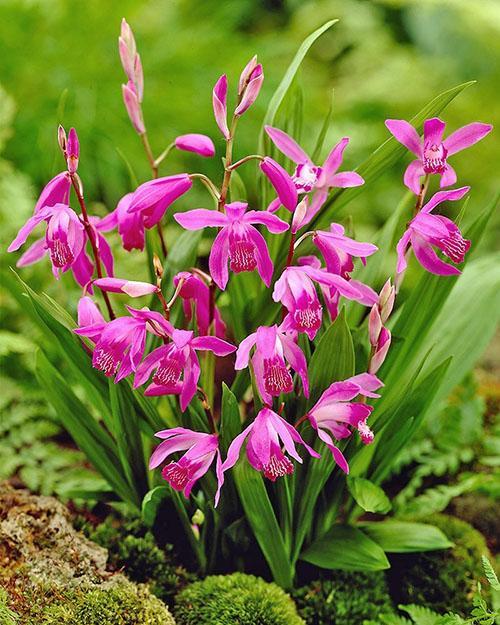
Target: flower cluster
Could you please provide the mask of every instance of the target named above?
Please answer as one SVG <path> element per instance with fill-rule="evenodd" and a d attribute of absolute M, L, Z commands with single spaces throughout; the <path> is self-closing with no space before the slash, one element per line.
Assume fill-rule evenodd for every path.
<path fill-rule="evenodd" d="M 354 240 L 340 223 L 331 223 L 327 230 L 312 230 L 295 237 L 325 206 L 332 188 L 364 185 L 364 179 L 355 171 L 339 171 L 349 138 L 343 137 L 331 150 L 322 165 L 316 165 L 291 136 L 276 127 L 266 126 L 265 131 L 276 148 L 293 164 L 291 173 L 267 155 L 251 155 L 233 163 L 232 155 L 237 122 L 254 104 L 264 80 L 263 68 L 254 56 L 240 74 L 233 111 L 228 108 L 228 81 L 225 74 L 218 79 L 212 92 L 213 116 L 227 148 L 221 186 L 199 173 L 180 173 L 159 177 L 158 169 L 173 148 L 212 158 L 216 147 L 208 136 L 194 133 L 177 136 L 159 157 L 154 157 L 149 144 L 142 106 L 144 81 L 141 62 L 130 26 L 123 20 L 118 51 L 128 81 L 122 86 L 125 106 L 133 126 L 141 138 L 153 177 L 119 200 L 117 207 L 102 220 L 88 214 L 78 170 L 80 149 L 76 131 L 59 128 L 58 139 L 67 167 L 47 184 L 36 203 L 35 211 L 8 248 L 16 252 L 36 227 L 45 224 L 45 236 L 34 243 L 19 259 L 18 266 L 29 265 L 48 253 L 55 277 L 71 269 L 83 292 L 78 307 L 78 333 L 92 348 L 92 365 L 116 383 L 132 375 L 134 388 L 143 387 L 145 396 L 175 395 L 183 414 L 198 394 L 208 415 L 212 432 L 196 432 L 181 426 L 159 431 L 156 436 L 162 440 L 151 456 L 150 469 L 163 465 L 162 476 L 173 488 L 189 496 L 196 482 L 215 463 L 218 486 L 215 498 L 217 504 L 225 474 L 236 464 L 244 446 L 249 464 L 272 482 L 294 472 L 294 461 L 301 463 L 300 447 L 313 459 L 328 451 L 346 474 L 350 470 L 340 442 L 357 432 L 362 442 L 369 445 L 375 436 L 368 422 L 374 407 L 366 401 L 377 398 L 383 383 L 377 376 L 391 345 L 390 318 L 397 290 L 388 280 L 379 293 L 352 276 L 357 264 L 364 264 L 378 249 L 373 243 Z M 492 128 L 475 122 L 442 139 L 445 123 L 436 118 L 425 121 L 422 140 L 412 126 L 403 120 L 386 120 L 390 133 L 418 157 L 407 168 L 403 182 L 416 194 L 416 210 L 397 246 L 398 285 L 407 266 L 410 247 L 425 270 L 444 276 L 461 272 L 438 255 L 437 249 L 455 264 L 462 263 L 470 245 L 452 219 L 432 212 L 445 200 L 459 201 L 470 187 L 438 192 L 424 204 L 430 176 L 439 175 L 441 188 L 456 183 L 456 174 L 447 161 L 448 157 L 483 138 Z M 342 297 L 366 307 L 370 351 L 364 372 L 344 380 L 332 380 L 315 403 L 311 402 L 307 358 L 321 329 L 337 318 Z M 235 353 L 234 370 L 247 370 L 254 389 L 253 411 L 247 407 L 245 418 L 249 422 L 230 444 L 223 460 L 219 445 L 217 418 L 207 400 L 214 392 L 201 386 L 200 350 L 222 359 Z M 173 213 L 173 219 L 185 230 L 217 229 L 208 258 L 208 270 L 188 267 L 173 276 L 172 285 L 163 282 L 163 267 L 169 257 L 161 228 L 170 205 L 189 192 L 195 180 L 200 180 L 215 199 L 215 209 L 199 208 Z M 256 271 L 276 305 L 271 323 L 261 325 L 235 346 L 230 319 L 224 320 L 219 306 L 232 274 Z M 154 257 L 156 284 L 114 277 L 113 255 L 104 234 L 116 228 L 126 251 L 144 250 L 146 229 L 157 228 L 165 258 Z M 232 172 L 250 159 L 259 160 L 259 169 L 277 193 L 269 207 L 250 208 L 246 202 L 227 199 Z M 125 307 L 123 316 L 116 316 L 109 297 L 111 293 L 153 298 L 148 308 Z M 284 410 L 285 400 L 303 395 L 304 413 L 292 425 Z M 270 255 L 269 241 L 282 236 L 288 249 L 286 264 Z M 96 288 L 103 296 L 110 318 L 106 320 L 92 296 Z M 182 302 L 182 315 L 174 327 L 169 315 L 176 301 Z M 297 250 L 307 240 L 318 253 L 299 256 Z M 308 427 L 318 435 L 313 443 L 302 431 Z M 71 188 L 81 211 L 70 208 Z M 168 303 L 163 294 L 168 288 L 174 293 Z"/>

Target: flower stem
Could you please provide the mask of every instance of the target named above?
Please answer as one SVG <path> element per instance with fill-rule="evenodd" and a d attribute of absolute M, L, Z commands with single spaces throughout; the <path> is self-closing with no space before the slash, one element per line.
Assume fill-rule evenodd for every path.
<path fill-rule="evenodd" d="M 206 175 L 199 173 L 188 174 L 190 178 L 199 179 L 204 185 L 208 190 L 218 205 L 220 197 L 219 189 L 216 186 Z"/>
<path fill-rule="evenodd" d="M 210 404 L 208 397 L 206 393 L 201 386 L 197 386 L 197 391 L 200 396 L 202 405 L 208 420 L 211 430 L 215 434 L 217 434 L 217 428 L 215 420 Z"/>
<path fill-rule="evenodd" d="M 140 135 L 143 146 L 149 163 L 151 168 L 153 180 L 154 179 L 158 178 L 158 165 L 157 161 L 154 156 L 150 145 L 148 137 L 147 132 L 145 132 Z M 165 239 L 163 233 L 161 223 L 160 221 L 157 225 L 157 230 L 164 259 L 167 259 L 168 252 Z"/>
<path fill-rule="evenodd" d="M 228 169 L 232 171 L 236 169 L 245 163 L 250 161 L 251 160 L 257 160 L 261 161 L 265 158 L 260 155 L 256 154 L 252 154 L 245 157 L 236 162 L 229 166 L 226 165 L 226 169 Z"/>
<path fill-rule="evenodd" d="M 89 220 L 88 213 L 83 195 L 77 174 L 70 174 L 70 179 L 81 209 L 83 222 L 86 233 L 91 245 L 97 272 L 98 278 L 103 278 L 102 266 L 99 252 L 92 227 Z M 115 315 L 107 292 L 101 291 L 104 300 L 107 308 L 110 319 L 115 319 Z"/>
<path fill-rule="evenodd" d="M 218 210 L 223 212 L 229 188 L 231 177 L 232 152 L 233 146 L 234 135 L 236 128 L 238 119 L 237 115 L 233 115 L 230 131 L 230 135 L 228 139 L 226 139 L 226 145 L 225 168 L 218 205 Z"/>

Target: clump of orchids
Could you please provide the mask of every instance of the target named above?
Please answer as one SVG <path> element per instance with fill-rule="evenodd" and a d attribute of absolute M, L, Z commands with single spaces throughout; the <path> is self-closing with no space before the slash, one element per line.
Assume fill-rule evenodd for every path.
<path fill-rule="evenodd" d="M 455 184 L 457 177 L 448 160 L 453 154 L 479 141 L 492 130 L 490 124 L 472 123 L 443 138 L 445 123 L 436 117 L 425 121 L 423 138 L 406 120 L 386 120 L 387 129 L 417 157 L 404 173 L 404 183 L 415 195 L 415 211 L 398 243 L 395 281 L 387 280 L 380 293 L 351 276 L 357 262 L 365 263 L 378 250 L 374 244 L 350 238 L 341 224 L 332 222 L 326 231 L 306 228 L 323 209 L 332 189 L 362 186 L 365 180 L 355 171 L 342 171 L 342 159 L 350 138 L 341 138 L 321 165 L 316 164 L 295 140 L 280 128 L 265 126 L 265 132 L 274 146 L 294 166 L 289 171 L 267 154 L 253 154 L 234 161 L 233 150 L 237 126 L 259 95 L 264 77 L 262 66 L 254 56 L 239 75 L 235 109 L 228 109 L 228 79 L 223 74 L 213 88 L 212 101 L 215 120 L 225 143 L 224 165 L 220 185 L 202 173 L 179 173 L 159 178 L 159 168 L 172 149 L 188 151 L 209 159 L 215 155 L 213 140 L 202 134 L 187 134 L 178 137 L 156 158 L 150 146 L 142 109 L 144 74 L 133 34 L 128 24 L 123 20 L 118 52 L 128 81 L 123 86 L 123 100 L 133 126 L 142 142 L 153 177 L 120 200 L 114 211 L 102 219 L 89 214 L 84 197 L 84 185 L 78 173 L 80 147 L 76 131 L 59 128 L 58 141 L 67 166 L 44 187 L 31 216 L 8 249 L 16 252 L 36 227 L 43 226 L 45 235 L 33 243 L 16 263 L 22 267 L 49 256 L 55 278 L 70 269 L 83 292 L 78 305 L 78 328 L 74 331 L 92 343 L 92 366 L 117 382 L 131 375 L 136 388 L 145 386 L 145 396 L 177 395 L 181 413 L 186 411 L 195 397 L 201 398 L 212 432 L 201 432 L 181 426 L 162 430 L 155 434 L 161 441 L 150 458 L 150 469 L 162 466 L 162 475 L 172 488 L 189 496 L 196 483 L 215 464 L 217 506 L 225 474 L 236 464 L 244 448 L 249 464 L 272 482 L 294 471 L 294 463 L 303 461 L 299 451 L 315 458 L 329 452 L 345 474 L 350 467 L 337 442 L 356 433 L 366 445 L 375 439 L 369 423 L 373 408 L 365 398 L 376 398 L 384 383 L 376 376 L 392 344 L 388 323 L 411 251 L 426 270 L 439 275 L 457 274 L 470 245 L 452 219 L 436 213 L 441 202 L 459 200 L 470 190 L 468 186 L 440 191 L 427 199 L 430 176 L 439 176 L 442 189 Z M 313 406 L 291 422 L 284 410 L 283 396 L 309 397 L 308 360 L 310 345 L 322 327 L 337 318 L 342 297 L 367 308 L 369 355 L 365 371 L 344 380 L 332 380 Z M 220 451 L 217 414 L 208 398 L 218 397 L 218 389 L 202 387 L 199 352 L 212 353 L 213 357 L 231 359 L 230 371 L 249 369 L 254 397 L 245 403 L 243 431 L 229 444 L 225 455 Z M 240 272 L 257 272 L 266 287 L 272 290 L 275 323 L 257 326 L 251 334 L 235 345 L 231 318 L 224 319 L 218 304 L 230 281 Z M 207 267 L 187 268 L 173 276 L 173 286 L 161 282 L 169 259 L 162 227 L 166 219 L 173 219 L 185 230 L 215 229 Z M 126 251 L 144 250 L 146 230 L 156 229 L 163 257 L 152 258 L 156 284 L 115 277 L 113 254 L 104 234 L 116 228 Z M 232 173 L 249 161 L 256 161 L 260 171 L 274 189 L 276 197 L 266 206 L 250 207 L 230 194 Z M 196 208 L 181 212 L 166 211 L 198 181 L 204 185 L 214 200 L 214 208 Z M 110 293 L 133 297 L 152 296 L 156 304 L 140 308 L 126 307 L 126 313 L 116 316 Z M 287 238 L 288 255 L 282 267 L 272 262 L 268 244 L 274 236 Z M 183 317 L 174 326 L 170 319 L 173 305 L 181 300 Z M 103 297 L 107 318 L 102 313 L 94 298 L 96 289 Z M 307 426 L 318 435 L 319 441 L 303 434 Z M 70 207 L 71 190 L 80 210 Z M 307 245 L 310 253 L 301 255 L 301 246 Z M 168 302 L 164 293 L 174 291 Z"/>

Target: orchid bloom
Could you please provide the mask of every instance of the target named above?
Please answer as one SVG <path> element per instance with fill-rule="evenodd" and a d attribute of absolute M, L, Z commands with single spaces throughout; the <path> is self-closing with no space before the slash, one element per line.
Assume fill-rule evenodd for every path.
<path fill-rule="evenodd" d="M 310 220 L 318 211 L 327 199 L 329 189 L 335 187 L 355 187 L 364 184 L 364 180 L 357 172 L 350 171 L 337 173 L 342 161 L 344 151 L 349 142 L 349 138 L 344 137 L 333 147 L 322 166 L 315 165 L 305 151 L 299 146 L 295 140 L 282 130 L 266 125 L 265 130 L 273 143 L 281 152 L 297 165 L 292 176 L 293 181 L 299 193 L 308 193 L 312 191 L 317 191 L 313 197 L 309 211 Z M 273 203 L 271 210 L 275 210 L 280 206 Z"/>
<path fill-rule="evenodd" d="M 292 462 L 284 452 L 301 464 L 302 460 L 296 449 L 296 444 L 302 445 L 310 455 L 316 458 L 320 457 L 302 438 L 295 428 L 284 419 L 268 407 L 264 407 L 259 412 L 253 422 L 240 433 L 232 442 L 229 447 L 226 459 L 221 466 L 224 472 L 233 467 L 238 460 L 243 444 L 247 439 L 246 454 L 251 466 L 273 482 L 280 477 L 293 473 L 294 468 Z"/>
<path fill-rule="evenodd" d="M 358 300 L 363 299 L 363 294 L 349 281 L 342 277 L 308 265 L 287 267 L 275 284 L 272 297 L 275 302 L 279 301 L 287 308 L 288 312 L 281 327 L 284 331 L 293 330 L 306 333 L 311 341 L 313 340 L 322 323 L 322 307 L 319 301 L 313 281 L 326 286 L 335 288 L 340 294 L 350 299 Z"/>
<path fill-rule="evenodd" d="M 143 214 L 139 211 L 130 214 L 128 210 L 134 193 L 128 193 L 119 201 L 114 211 L 110 213 L 100 221 L 101 228 L 109 230 L 116 228 L 121 238 L 124 249 L 128 251 L 135 249 L 143 250 L 145 243 L 145 231 Z"/>
<path fill-rule="evenodd" d="M 358 402 L 350 401 L 359 395 L 370 397 L 380 396 L 374 392 L 384 385 L 375 375 L 364 373 L 339 382 L 333 383 L 325 390 L 318 401 L 308 413 L 307 416 L 312 426 L 317 432 L 320 439 L 325 443 L 332 454 L 336 462 L 345 473 L 349 473 L 349 466 L 343 454 L 333 442 L 332 437 L 338 440 L 349 437 L 352 433 L 351 428 L 357 430 L 362 441 L 366 444 L 372 443 L 374 436 L 366 422 L 374 407 Z"/>
<path fill-rule="evenodd" d="M 418 261 L 427 271 L 439 275 L 454 275 L 462 273 L 459 269 L 445 262 L 438 257 L 433 247 L 436 247 L 455 263 L 463 263 L 466 252 L 470 249 L 471 242 L 463 238 L 460 230 L 453 221 L 444 216 L 431 214 L 432 210 L 443 201 L 454 201 L 459 200 L 469 191 L 470 187 L 466 186 L 454 190 L 438 192 L 429 200 L 409 223 L 407 229 L 397 244 L 397 274 L 402 273 L 407 267 L 406 251 L 410 244 Z"/>
<path fill-rule="evenodd" d="M 25 242 L 32 231 L 42 222 L 46 222 L 46 230 L 45 237 L 36 241 L 23 255 L 18 262 L 16 266 L 25 266 L 33 263 L 41 259 L 49 251 L 54 276 L 59 279 L 59 271 L 65 272 L 72 267 L 82 251 L 86 241 L 86 236 L 83 225 L 74 211 L 68 205 L 59 203 L 53 206 L 46 206 L 40 209 L 22 226 L 13 242 L 9 245 L 8 252 L 17 251 Z"/>
<path fill-rule="evenodd" d="M 218 356 L 225 356 L 235 351 L 237 347 L 219 338 L 211 336 L 203 336 L 195 337 L 193 332 L 175 329 L 169 322 L 162 318 L 160 322 L 161 328 L 172 341 L 152 351 L 138 367 L 134 381 L 135 388 L 145 383 L 153 373 L 152 382 L 146 389 L 145 395 L 179 394 L 181 410 L 184 411 L 196 393 L 201 370 L 196 351 L 201 350 L 211 351 Z"/>
<path fill-rule="evenodd" d="M 179 136 L 174 141 L 175 147 L 180 150 L 192 152 L 204 157 L 213 157 L 215 154 L 215 148 L 211 139 L 206 135 L 195 133 L 191 133 Z"/>
<path fill-rule="evenodd" d="M 236 355 L 235 369 L 240 370 L 248 367 L 251 349 L 255 346 L 255 352 L 251 359 L 258 389 L 263 401 L 271 406 L 273 396 L 277 397 L 282 393 L 289 393 L 293 391 L 293 380 L 287 364 L 298 373 L 302 381 L 305 396 L 309 398 L 309 390 L 306 359 L 302 351 L 291 337 L 290 338 L 275 325 L 271 327 L 260 326 L 255 333 L 251 334 L 240 343 Z"/>
<path fill-rule="evenodd" d="M 281 233 L 287 230 L 289 226 L 282 220 L 266 211 L 247 210 L 247 203 L 241 202 L 235 202 L 225 205 L 225 213 L 206 209 L 197 209 L 181 213 L 174 214 L 174 219 L 183 227 L 188 230 L 197 230 L 207 227 L 221 227 L 213 243 L 209 259 L 209 269 L 214 282 L 224 291 L 228 281 L 228 261 L 231 270 L 236 273 L 247 271 L 252 271 L 256 268 L 266 286 L 270 286 L 273 270 L 273 264 L 264 238 L 252 224 L 263 224 L 271 233 Z"/>
<path fill-rule="evenodd" d="M 220 495 L 220 491 L 224 481 L 220 453 L 218 449 L 218 435 L 192 431 L 181 427 L 158 431 L 155 436 L 163 440 L 156 448 L 150 458 L 149 468 L 153 470 L 175 453 L 181 451 L 186 451 L 177 461 L 172 460 L 162 469 L 162 476 L 174 490 L 183 492 L 186 498 L 190 496 L 193 486 L 209 469 L 215 457 L 216 460 L 216 471 L 218 486 L 215 496 L 215 506 L 217 506 Z"/>
<path fill-rule="evenodd" d="M 173 278 L 174 286 L 179 287 L 179 295 L 182 300 L 184 314 L 188 323 L 191 322 L 193 314 L 193 306 L 196 322 L 196 327 L 199 335 L 206 335 L 209 333 L 210 323 L 210 288 L 198 275 L 188 272 L 180 272 Z M 215 336 L 224 338 L 226 330 L 225 324 L 217 307 L 213 303 L 213 314 L 215 325 Z"/>
<path fill-rule="evenodd" d="M 68 172 L 65 171 L 58 174 L 47 183 L 43 189 L 36 203 L 34 211 L 35 214 L 45 207 L 49 207 L 58 204 L 64 204 L 68 206 L 71 187 L 71 180 Z"/>
<path fill-rule="evenodd" d="M 144 183 L 137 188 L 130 199 L 127 211 L 131 214 L 140 213 L 142 217 L 145 228 L 151 228 L 160 222 L 167 208 L 176 200 L 190 189 L 192 185 L 192 181 L 188 174 L 183 173 L 156 179 Z"/>
<path fill-rule="evenodd" d="M 446 187 L 454 184 L 457 179 L 455 171 L 447 161 L 448 157 L 476 143 L 485 137 L 492 129 L 491 125 L 477 122 L 469 124 L 457 130 L 443 140 L 443 136 L 446 124 L 440 118 L 432 118 L 425 121 L 423 127 L 423 138 L 421 139 L 413 126 L 404 120 L 388 119 L 385 124 L 389 131 L 399 142 L 416 155 L 417 159 L 409 164 L 404 175 L 404 184 L 417 195 L 420 193 L 420 177 L 429 174 L 437 174 L 441 175 L 440 188 Z"/>

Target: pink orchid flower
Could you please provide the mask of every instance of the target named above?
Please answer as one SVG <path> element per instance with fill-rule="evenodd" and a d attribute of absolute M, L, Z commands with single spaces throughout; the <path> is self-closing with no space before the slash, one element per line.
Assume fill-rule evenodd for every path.
<path fill-rule="evenodd" d="M 224 291 L 228 281 L 228 261 L 232 271 L 236 273 L 247 271 L 252 271 L 256 268 L 264 283 L 269 287 L 271 282 L 273 271 L 273 264 L 264 238 L 252 224 L 262 224 L 272 233 L 283 233 L 290 226 L 276 216 L 264 211 L 247 210 L 248 204 L 240 201 L 225 205 L 225 213 L 206 209 L 197 209 L 181 213 L 174 214 L 174 219 L 183 227 L 188 230 L 197 230 L 207 227 L 222 227 L 213 243 L 209 259 L 209 269 L 214 282 Z"/>
<path fill-rule="evenodd" d="M 116 228 L 121 238 L 124 249 L 128 251 L 135 249 L 143 250 L 145 243 L 145 231 L 143 214 L 139 211 L 130 214 L 128 210 L 134 193 L 128 193 L 119 201 L 114 211 L 110 213 L 100 221 L 102 229 L 110 230 Z"/>
<path fill-rule="evenodd" d="M 438 192 L 425 204 L 419 212 L 409 223 L 407 229 L 397 244 L 397 252 L 398 256 L 397 269 L 398 274 L 404 271 L 407 266 L 406 251 L 410 244 L 418 261 L 427 271 L 439 275 L 454 275 L 462 273 L 459 269 L 445 262 L 438 257 L 434 249 L 436 247 L 455 263 L 462 263 L 471 243 L 463 238 L 460 230 L 452 220 L 440 215 L 432 215 L 431 211 L 443 201 L 455 201 L 460 199 L 469 191 L 470 187 L 466 186 L 454 190 Z"/>
<path fill-rule="evenodd" d="M 160 222 L 168 207 L 176 200 L 190 189 L 192 185 L 192 181 L 188 174 L 184 173 L 151 180 L 139 186 L 133 194 L 127 210 L 131 214 L 140 213 L 143 219 L 144 227 L 150 229 Z"/>
<path fill-rule="evenodd" d="M 287 366 L 287 361 L 291 368 L 295 370 L 301 378 L 305 396 L 309 398 L 309 390 L 306 359 L 302 351 L 291 337 L 290 338 L 275 325 L 271 327 L 260 326 L 255 333 L 251 334 L 240 343 L 236 356 L 235 370 L 241 370 L 248 366 L 251 350 L 255 346 L 255 352 L 252 358 L 252 364 L 259 393 L 266 404 L 272 405 L 272 396 L 276 397 L 283 393 L 289 393 L 293 391 L 294 387 L 292 376 Z"/>
<path fill-rule="evenodd" d="M 187 272 L 179 272 L 173 279 L 175 287 L 178 287 L 182 279 L 179 295 L 182 299 L 183 309 L 186 320 L 189 324 L 192 319 L 194 310 L 198 334 L 205 335 L 209 334 L 210 320 L 210 288 L 198 275 Z M 213 311 L 215 326 L 215 336 L 221 338 L 225 338 L 226 326 L 217 307 L 213 303 Z"/>
<path fill-rule="evenodd" d="M 379 395 L 374 392 L 384 385 L 376 376 L 364 373 L 340 382 L 335 382 L 325 390 L 318 401 L 308 413 L 308 418 L 312 426 L 317 432 L 319 437 L 327 446 L 331 452 L 336 462 L 345 473 L 349 473 L 349 466 L 344 456 L 332 440 L 332 436 L 338 440 L 350 437 L 353 428 L 358 431 L 362 441 L 366 444 L 372 443 L 374 436 L 366 422 L 374 407 L 362 403 L 350 401 L 359 395 L 363 395 L 367 397 L 378 397 Z"/>
<path fill-rule="evenodd" d="M 63 171 L 52 178 L 43 189 L 39 197 L 35 206 L 34 213 L 39 212 L 42 208 L 53 206 L 57 204 L 63 204 L 68 205 L 71 186 L 71 180 L 67 171 Z"/>
<path fill-rule="evenodd" d="M 181 410 L 184 411 L 196 393 L 201 370 L 196 351 L 201 350 L 211 351 L 218 356 L 226 356 L 236 350 L 235 346 L 219 338 L 211 336 L 201 336 L 195 337 L 193 332 L 175 329 L 171 324 L 162 318 L 160 325 L 172 341 L 152 351 L 138 367 L 134 381 L 135 388 L 145 383 L 154 371 L 152 382 L 145 391 L 145 395 L 179 394 Z"/>
<path fill-rule="evenodd" d="M 275 302 L 279 301 L 287 308 L 288 312 L 281 327 L 285 331 L 291 331 L 305 332 L 312 341 L 322 324 L 322 307 L 319 301 L 313 281 L 325 286 L 334 288 L 342 295 L 350 299 L 358 300 L 363 299 L 363 294 L 349 281 L 342 277 L 308 265 L 288 267 L 284 270 L 280 278 L 276 281 L 272 297 Z"/>
<path fill-rule="evenodd" d="M 213 94 L 212 98 L 214 115 L 217 124 L 222 134 L 227 141 L 231 137 L 227 123 L 227 96 L 228 84 L 227 77 L 224 73 L 217 81 L 213 89 Z"/>
<path fill-rule="evenodd" d="M 309 222 L 323 205 L 327 198 L 329 189 L 335 187 L 345 188 L 363 185 L 365 180 L 358 174 L 352 171 L 337 173 L 342 161 L 344 151 L 349 142 L 349 138 L 344 137 L 333 147 L 322 166 L 315 165 L 305 151 L 299 146 L 295 140 L 282 130 L 269 126 L 265 126 L 266 132 L 276 147 L 286 156 L 297 165 L 292 177 L 298 193 L 308 193 L 312 191 L 316 191 L 311 202 L 308 212 Z M 279 207 L 274 204 L 269 208 L 274 211 Z"/>
<path fill-rule="evenodd" d="M 103 291 L 117 293 L 121 293 L 129 295 L 131 297 L 140 297 L 149 294 L 155 293 L 159 291 L 159 287 L 149 283 L 138 281 L 133 281 L 122 279 L 108 277 L 94 280 L 92 285 L 96 286 Z"/>
<path fill-rule="evenodd" d="M 292 462 L 284 452 L 301 464 L 302 460 L 296 449 L 296 444 L 302 445 L 310 455 L 316 458 L 320 457 L 302 438 L 295 428 L 284 419 L 268 407 L 264 407 L 257 415 L 254 421 L 233 440 L 229 447 L 226 460 L 222 463 L 222 470 L 225 472 L 234 466 L 238 460 L 243 444 L 247 439 L 246 454 L 251 466 L 273 482 L 280 477 L 293 473 L 294 468 Z"/>
<path fill-rule="evenodd" d="M 216 471 L 218 486 L 215 496 L 215 507 L 219 503 L 220 491 L 224 481 L 220 453 L 218 449 L 218 435 L 192 431 L 183 427 L 178 427 L 157 432 L 155 436 L 164 440 L 155 449 L 150 459 L 149 468 L 155 469 L 174 453 L 181 451 L 186 451 L 177 461 L 171 461 L 162 469 L 162 476 L 175 491 L 183 491 L 186 498 L 188 498 L 197 480 L 207 473 L 215 457 L 216 460 Z"/>
<path fill-rule="evenodd" d="M 457 130 L 443 140 L 443 136 L 446 124 L 440 118 L 431 118 L 424 121 L 423 134 L 422 140 L 413 126 L 404 120 L 388 119 L 385 124 L 389 131 L 399 142 L 416 155 L 417 159 L 409 164 L 404 175 L 404 184 L 417 195 L 420 193 L 420 177 L 429 174 L 439 174 L 441 178 L 440 184 L 441 188 L 452 185 L 456 182 L 457 178 L 455 171 L 447 162 L 448 157 L 476 143 L 485 137 L 492 129 L 491 125 L 477 122 L 469 124 Z"/>
<path fill-rule="evenodd" d="M 45 237 L 36 241 L 23 255 L 18 262 L 16 266 L 25 266 L 37 262 L 49 251 L 54 276 L 58 279 L 60 271 L 65 272 L 70 269 L 84 248 L 86 237 L 83 225 L 74 211 L 68 206 L 64 204 L 57 204 L 50 207 L 46 206 L 38 211 L 22 226 L 13 242 L 9 245 L 8 252 L 17 251 L 25 242 L 32 231 L 42 222 L 46 222 L 46 230 Z"/>
<path fill-rule="evenodd" d="M 204 157 L 213 157 L 215 154 L 215 148 L 211 139 L 206 135 L 194 133 L 177 136 L 174 141 L 176 148 L 181 150 L 195 153 Z"/>

